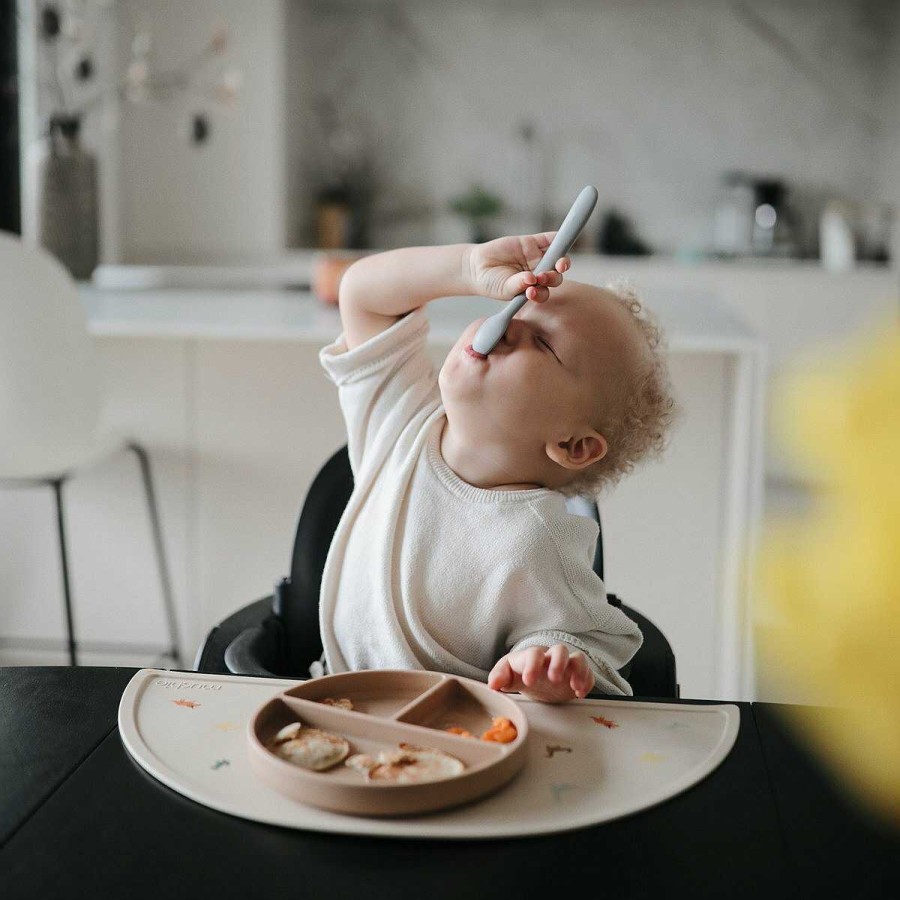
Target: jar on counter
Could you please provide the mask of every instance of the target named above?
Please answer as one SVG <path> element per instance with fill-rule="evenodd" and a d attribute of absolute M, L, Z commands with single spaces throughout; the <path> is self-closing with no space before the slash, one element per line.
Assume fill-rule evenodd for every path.
<path fill-rule="evenodd" d="M 723 182 L 714 222 L 714 250 L 720 255 L 732 257 L 748 256 L 752 253 L 752 244 L 755 204 L 755 193 L 751 178 L 743 172 L 728 172 L 723 177 Z"/>
<path fill-rule="evenodd" d="M 787 188 L 783 182 L 773 179 L 759 179 L 753 181 L 754 193 L 754 206 L 752 240 L 753 254 L 760 256 L 772 256 L 785 258 L 798 256 L 798 246 L 796 236 L 796 215 L 787 202 Z"/>

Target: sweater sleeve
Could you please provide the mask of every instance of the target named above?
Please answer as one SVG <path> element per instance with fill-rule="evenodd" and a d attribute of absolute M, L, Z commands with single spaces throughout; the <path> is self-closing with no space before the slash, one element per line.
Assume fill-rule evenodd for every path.
<path fill-rule="evenodd" d="M 549 647 L 559 643 L 566 644 L 570 649 L 581 651 L 586 657 L 595 677 L 595 686 L 593 690 L 602 693 L 632 695 L 632 688 L 617 670 L 626 664 L 638 650 L 643 639 L 638 626 L 634 622 L 634 633 L 629 635 L 612 636 L 600 631 L 574 633 L 556 630 L 546 630 L 530 633 L 515 643 L 510 652 L 534 646 Z"/>
<path fill-rule="evenodd" d="M 529 594 L 534 598 L 537 615 L 527 616 L 509 636 L 508 653 L 534 646 L 551 646 L 559 642 L 582 652 L 587 658 L 596 679 L 595 690 L 605 693 L 631 695 L 631 686 L 618 672 L 636 653 L 644 641 L 639 627 L 622 611 L 608 602 L 603 581 L 593 572 L 592 563 L 597 534 L 596 522 L 564 512 L 547 515 L 545 508 L 534 512 L 545 526 L 543 533 L 545 545 L 532 551 L 532 557 L 543 550 L 547 565 L 528 565 Z"/>
<path fill-rule="evenodd" d="M 387 329 L 348 351 L 343 334 L 320 351 L 319 359 L 326 373 L 338 388 L 339 400 L 347 429 L 349 458 L 354 475 L 358 473 L 364 458 L 382 456 L 390 450 L 404 429 L 421 410 L 435 406 L 440 400 L 436 374 L 426 351 L 426 342 L 429 326 L 424 309 L 417 309 L 397 321 Z"/>

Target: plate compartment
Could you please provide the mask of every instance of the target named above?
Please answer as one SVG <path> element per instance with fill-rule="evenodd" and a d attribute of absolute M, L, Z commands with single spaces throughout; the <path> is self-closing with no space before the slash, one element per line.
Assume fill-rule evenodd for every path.
<path fill-rule="evenodd" d="M 529 721 L 514 702 L 477 682 L 440 674 L 384 670 L 341 674 L 312 680 L 283 692 L 262 706 L 249 723 L 247 736 L 250 765 L 256 776 L 270 787 L 296 801 L 330 811 L 361 816 L 415 815 L 458 806 L 498 790 L 515 776 L 524 763 Z M 367 781 L 364 775 L 342 763 L 325 771 L 311 771 L 279 758 L 269 747 L 273 738 L 283 726 L 296 721 L 343 737 L 350 745 L 350 754 L 364 753 L 375 757 L 381 751 L 398 750 L 401 743 L 444 751 L 461 760 L 466 769 L 458 776 L 410 785 Z M 507 744 L 484 741 L 479 737 L 499 715 L 510 719 L 517 726 L 517 739 Z M 352 700 L 355 709 L 346 710 L 320 702 L 326 698 Z M 466 728 L 474 737 L 459 736 L 445 730 L 453 726 Z"/>

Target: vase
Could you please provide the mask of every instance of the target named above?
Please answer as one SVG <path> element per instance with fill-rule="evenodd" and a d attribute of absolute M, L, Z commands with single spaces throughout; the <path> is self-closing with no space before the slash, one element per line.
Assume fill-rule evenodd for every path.
<path fill-rule="evenodd" d="M 34 205 L 35 229 L 37 240 L 69 269 L 73 277 L 79 280 L 89 279 L 98 261 L 98 225 L 97 162 L 93 154 L 83 149 L 79 141 L 80 119 L 70 116 L 53 116 L 50 120 L 48 133 L 34 157 L 33 189 L 36 193 Z"/>

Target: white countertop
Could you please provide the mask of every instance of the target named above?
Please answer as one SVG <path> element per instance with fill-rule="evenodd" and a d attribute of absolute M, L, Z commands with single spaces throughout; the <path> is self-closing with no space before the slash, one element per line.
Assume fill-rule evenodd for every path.
<path fill-rule="evenodd" d="M 323 345 L 333 340 L 341 331 L 338 308 L 322 304 L 309 292 L 284 289 L 161 289 L 139 290 L 111 289 L 80 283 L 78 293 L 87 313 L 90 333 L 99 337 L 162 338 L 203 340 L 292 341 Z M 683 296 L 658 292 L 646 298 L 647 306 L 655 312 L 665 330 L 671 352 L 735 353 L 758 349 L 761 341 L 713 297 L 699 293 Z M 432 327 L 430 341 L 435 344 L 452 344 L 472 319 L 498 311 L 500 303 L 480 297 L 443 298 L 428 305 Z"/>
<path fill-rule="evenodd" d="M 301 287 L 310 285 L 316 258 L 322 255 L 354 255 L 354 251 L 319 251 L 308 249 L 293 249 L 267 259 L 209 264 L 102 264 L 93 272 L 92 284 L 109 289 L 223 288 L 242 289 Z M 589 253 L 572 253 L 573 270 L 581 280 L 604 281 L 606 273 L 626 271 L 637 277 L 646 274 L 661 274 L 677 279 L 699 275 L 727 277 L 790 278 L 806 283 L 817 279 L 825 281 L 837 278 L 849 281 L 887 276 L 896 280 L 900 275 L 897 268 L 871 263 L 857 263 L 849 272 L 833 273 L 814 260 L 772 259 L 768 258 L 684 260 L 660 255 L 616 257 Z"/>

